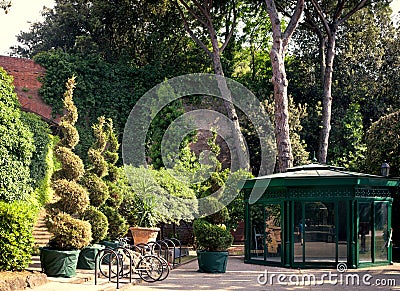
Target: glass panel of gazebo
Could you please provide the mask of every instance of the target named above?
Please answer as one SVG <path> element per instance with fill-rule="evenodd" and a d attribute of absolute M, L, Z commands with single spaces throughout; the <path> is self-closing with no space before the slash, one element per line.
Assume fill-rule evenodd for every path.
<path fill-rule="evenodd" d="M 375 216 L 375 221 L 374 225 L 375 229 L 375 233 L 374 237 L 375 241 L 375 261 L 387 261 L 388 259 L 387 245 L 388 239 L 388 235 L 389 233 L 387 228 L 388 224 L 388 202 L 375 202 L 374 205 Z"/>
<path fill-rule="evenodd" d="M 305 221 L 304 230 L 305 258 L 306 262 L 336 262 L 335 220 L 334 214 L 335 210 L 334 203 L 330 202 L 309 202 L 305 204 Z"/>
<path fill-rule="evenodd" d="M 250 258 L 255 259 L 264 260 L 264 231 L 263 233 L 264 225 L 264 206 L 261 204 L 251 204 L 250 207 L 250 225 L 251 229 L 250 242 Z"/>
<path fill-rule="evenodd" d="M 347 262 L 347 201 L 334 202 L 316 201 L 314 202 L 294 202 L 294 220 L 295 224 L 294 231 L 294 262 L 298 263 L 336 262 L 337 259 L 340 262 Z"/>
<path fill-rule="evenodd" d="M 267 204 L 265 207 L 265 240 L 266 260 L 280 263 L 281 261 L 282 242 L 281 221 L 281 204 Z"/>
<path fill-rule="evenodd" d="M 303 253 L 304 233 L 304 227 L 303 210 L 302 203 L 300 202 L 294 202 L 294 235 L 294 262 L 303 262 Z"/>
<path fill-rule="evenodd" d="M 337 204 L 338 209 L 337 213 L 338 213 L 337 221 L 336 226 L 337 224 L 337 233 L 338 253 L 338 262 L 347 262 L 348 253 L 347 252 L 347 244 L 348 240 L 347 236 L 348 230 L 348 201 L 339 201 Z"/>
<path fill-rule="evenodd" d="M 371 202 L 359 202 L 358 206 L 359 226 L 358 238 L 359 248 L 359 262 L 362 263 L 368 262 L 372 262 L 372 255 L 371 250 L 372 242 L 371 237 L 372 239 L 372 228 L 371 230 L 372 213 Z"/>

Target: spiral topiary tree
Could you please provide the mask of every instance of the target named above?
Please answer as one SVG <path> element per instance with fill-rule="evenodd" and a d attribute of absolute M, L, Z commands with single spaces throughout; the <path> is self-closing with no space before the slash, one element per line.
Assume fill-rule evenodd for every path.
<path fill-rule="evenodd" d="M 89 222 L 78 219 L 82 216 L 89 204 L 89 199 L 87 190 L 79 183 L 85 172 L 82 160 L 73 151 L 79 140 L 79 135 L 77 130 L 74 126 L 78 118 L 77 109 L 73 102 L 73 91 L 75 87 L 75 77 L 71 77 L 66 84 L 67 89 L 64 94 L 64 115 L 61 119 L 60 126 L 63 136 L 59 142 L 55 147 L 54 154 L 61 164 L 61 168 L 53 173 L 52 180 L 52 187 L 59 200 L 48 207 L 47 225 L 49 230 L 53 235 L 49 243 L 51 247 L 60 250 L 80 249 L 88 245 L 92 239 L 91 227 Z"/>
<path fill-rule="evenodd" d="M 83 218 L 91 223 L 93 243 L 99 242 L 106 237 L 108 229 L 108 219 L 98 208 L 106 201 L 109 196 L 109 192 L 107 184 L 103 181 L 103 177 L 108 174 L 108 170 L 107 163 L 103 156 L 107 143 L 107 135 L 104 130 L 105 120 L 104 116 L 98 117 L 98 123 L 92 126 L 95 139 L 96 139 L 92 146 L 89 148 L 88 153 L 89 160 L 91 164 L 91 168 L 86 172 L 83 181 L 83 183 L 89 191 L 90 206 L 86 209 Z"/>
<path fill-rule="evenodd" d="M 118 211 L 123 199 L 125 189 L 127 189 L 127 182 L 121 174 L 121 169 L 116 166 L 116 164 L 119 158 L 118 152 L 120 145 L 118 141 L 118 138 L 115 132 L 112 119 L 108 118 L 105 127 L 105 131 L 107 139 L 107 144 L 103 156 L 107 164 L 108 171 L 108 175 L 104 177 L 106 181 L 109 191 L 109 197 L 106 201 L 105 205 L 102 206 L 101 211 L 107 216 L 109 224 L 109 229 L 107 235 L 107 239 L 114 240 L 127 233 L 129 227 L 126 220 Z"/>

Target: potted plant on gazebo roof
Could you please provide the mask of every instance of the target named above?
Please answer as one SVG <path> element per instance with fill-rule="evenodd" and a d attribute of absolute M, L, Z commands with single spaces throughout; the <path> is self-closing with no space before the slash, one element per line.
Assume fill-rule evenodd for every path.
<path fill-rule="evenodd" d="M 40 257 L 42 268 L 48 276 L 63 277 L 71 277 L 75 276 L 75 271 L 80 250 L 89 244 L 92 239 L 91 234 L 91 227 L 88 221 L 79 220 L 89 204 L 89 200 L 87 190 L 78 182 L 84 173 L 84 166 L 82 161 L 73 151 L 79 140 L 78 132 L 74 126 L 78 118 L 77 109 L 72 101 L 75 84 L 75 80 L 73 76 L 66 84 L 67 89 L 64 95 L 64 107 L 65 113 L 61 120 L 60 125 L 63 135 L 63 137 L 55 147 L 54 153 L 56 157 L 62 165 L 61 169 L 54 172 L 52 176 L 52 187 L 59 200 L 47 206 L 47 226 L 53 236 L 49 242 L 49 247 L 41 248 Z"/>

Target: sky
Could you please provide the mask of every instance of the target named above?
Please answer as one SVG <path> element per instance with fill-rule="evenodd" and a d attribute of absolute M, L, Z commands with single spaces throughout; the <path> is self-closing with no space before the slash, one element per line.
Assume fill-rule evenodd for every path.
<path fill-rule="evenodd" d="M 30 24 L 41 20 L 41 12 L 44 6 L 51 8 L 54 6 L 54 0 L 12 0 L 12 6 L 8 14 L 5 14 L 0 10 L 0 55 L 8 55 L 9 47 L 13 46 L 17 44 L 16 36 L 22 31 L 29 31 Z M 400 11 L 400 0 L 395 0 L 391 3 L 393 11 Z"/>

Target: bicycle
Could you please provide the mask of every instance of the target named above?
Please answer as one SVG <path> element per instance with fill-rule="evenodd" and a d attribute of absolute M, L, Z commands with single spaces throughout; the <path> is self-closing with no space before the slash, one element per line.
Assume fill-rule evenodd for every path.
<path fill-rule="evenodd" d="M 99 271 L 104 276 L 109 278 L 110 271 L 112 275 L 111 278 L 115 278 L 118 274 L 119 278 L 130 276 L 132 274 L 138 274 L 140 278 L 147 282 L 161 281 L 168 277 L 170 269 L 167 261 L 163 258 L 150 253 L 151 254 L 143 254 L 143 248 L 133 245 L 129 245 L 124 238 L 119 240 L 120 246 L 114 249 L 114 252 L 104 252 L 99 261 Z M 107 269 L 109 273 L 107 274 Z"/>

